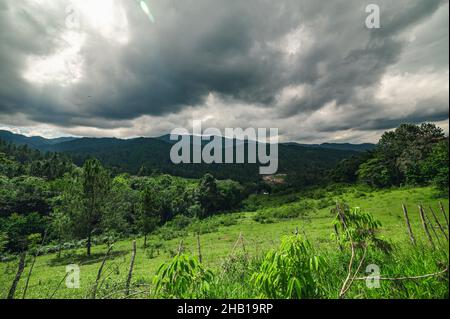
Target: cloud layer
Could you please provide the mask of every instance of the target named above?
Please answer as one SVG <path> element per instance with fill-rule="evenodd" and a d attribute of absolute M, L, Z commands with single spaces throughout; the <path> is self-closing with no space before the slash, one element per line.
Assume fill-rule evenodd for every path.
<path fill-rule="evenodd" d="M 383 130 L 391 129 L 403 122 L 435 121 L 448 130 L 449 69 L 448 64 L 448 2 L 436 0 L 400 1 L 336 1 L 324 3 L 316 1 L 220 0 L 153 0 L 147 2 L 155 21 L 146 16 L 137 1 L 123 0 L 5 0 L 0 5 L 0 127 L 17 129 L 25 133 L 51 136 L 71 134 L 77 135 L 126 137 L 163 134 L 178 126 L 190 127 L 192 119 L 203 119 L 206 125 L 218 127 L 279 127 L 282 139 L 306 142 L 334 141 L 375 141 Z M 368 3 L 377 3 L 381 9 L 381 29 L 367 29 L 365 8 Z"/>

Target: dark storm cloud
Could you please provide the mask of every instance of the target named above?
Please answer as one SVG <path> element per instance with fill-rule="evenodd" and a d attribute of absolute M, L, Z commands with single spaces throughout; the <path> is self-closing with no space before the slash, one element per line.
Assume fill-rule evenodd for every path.
<path fill-rule="evenodd" d="M 79 81 L 63 86 L 56 82 L 35 83 L 23 75 L 30 67 L 28 58 L 62 55 L 61 50 L 69 46 L 63 35 L 67 30 L 67 7 L 70 1 L 7 0 L 0 5 L 0 125 L 3 115 L 23 114 L 32 121 L 66 127 L 81 126 L 101 128 L 130 127 L 130 121 L 143 115 L 162 116 L 181 113 L 188 107 L 203 106 L 209 93 L 213 93 L 225 100 L 231 100 L 269 110 L 272 117 L 282 119 L 311 114 L 334 102 L 337 110 L 349 110 L 344 123 L 324 122 L 317 130 L 325 132 L 353 128 L 364 130 L 390 128 L 403 121 L 444 120 L 448 118 L 447 104 L 439 99 L 435 108 L 415 109 L 406 114 L 384 115 L 379 113 L 387 109 L 384 101 L 373 98 L 379 83 L 390 67 L 399 63 L 407 45 L 401 35 L 431 17 L 446 2 L 437 0 L 403 1 L 374 1 L 382 7 L 382 29 L 369 31 L 364 25 L 366 14 L 364 10 L 369 1 L 335 1 L 331 2 L 286 0 L 282 1 L 255 0 L 239 1 L 184 0 L 180 1 L 153 0 L 149 3 L 157 22 L 151 24 L 134 1 L 116 1 L 118 7 L 124 10 L 128 23 L 123 27 L 127 34 L 125 43 L 121 43 L 116 28 L 102 33 L 100 29 L 83 23 L 77 32 L 84 37 L 78 54 L 82 60 L 83 75 Z M 287 98 L 280 97 L 287 87 L 301 88 L 301 93 Z M 298 45 L 292 52 L 285 51 L 290 45 Z M 367 117 L 366 123 L 360 123 L 362 115 Z M 440 52 L 435 59 L 443 61 Z"/>

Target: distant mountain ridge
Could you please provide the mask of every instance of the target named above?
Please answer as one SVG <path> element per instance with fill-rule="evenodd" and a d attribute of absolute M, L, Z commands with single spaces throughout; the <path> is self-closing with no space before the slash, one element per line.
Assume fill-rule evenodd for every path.
<path fill-rule="evenodd" d="M 55 145 L 78 140 L 85 141 L 91 140 L 108 141 L 127 141 L 147 139 L 150 140 L 157 140 L 172 144 L 177 142 L 170 140 L 170 134 L 163 135 L 158 137 L 141 137 L 130 139 L 108 138 L 69 137 L 51 138 L 46 138 L 39 136 L 28 137 L 24 135 L 4 130 L 0 130 L 0 139 L 18 145 L 27 145 L 43 151 L 51 151 L 49 150 L 59 151 L 59 147 Z M 303 147 L 332 149 L 337 150 L 348 150 L 362 152 L 372 150 L 374 149 L 376 145 L 371 143 L 351 144 L 353 143 L 334 143 L 310 144 L 291 142 L 279 143 L 282 145 L 295 145 Z M 71 148 L 66 146 L 60 148 L 64 149 Z M 75 143 L 71 145 L 78 145 Z"/>
<path fill-rule="evenodd" d="M 92 156 L 96 157 L 115 172 L 127 172 L 131 174 L 145 174 L 162 173 L 191 178 L 199 178 L 208 172 L 221 179 L 233 179 L 243 182 L 260 180 L 259 170 L 260 164 L 183 164 L 177 165 L 173 164 L 170 158 L 170 151 L 175 141 L 171 141 L 168 135 L 155 138 L 146 138 L 142 137 L 130 139 L 104 138 L 70 138 L 46 139 L 42 137 L 28 137 L 6 131 L 0 131 L 0 139 L 19 145 L 25 145 L 43 151 L 60 152 L 68 154 L 77 165 L 82 165 L 86 158 Z M 279 157 L 279 169 L 278 173 L 287 175 L 301 183 L 307 185 L 317 181 L 318 176 L 326 178 L 325 171 L 332 169 L 340 161 L 372 148 L 370 144 L 355 145 L 351 144 L 337 144 L 307 145 L 295 143 L 282 143 L 278 145 Z"/>
<path fill-rule="evenodd" d="M 49 139 L 39 136 L 34 136 L 30 137 L 23 135 L 4 130 L 0 130 L 0 139 L 5 141 L 11 143 L 18 145 L 27 145 L 34 148 L 40 149 L 50 145 L 54 145 L 70 141 L 71 141 L 77 138 L 73 137 L 64 137 Z"/>
<path fill-rule="evenodd" d="M 333 143 L 311 144 L 302 144 L 293 142 L 289 142 L 285 144 L 296 145 L 298 145 L 303 147 L 320 148 L 330 149 L 341 150 L 349 150 L 353 151 L 362 152 L 369 151 L 375 149 L 376 145 L 377 144 L 367 143 L 356 144 L 348 143 Z"/>

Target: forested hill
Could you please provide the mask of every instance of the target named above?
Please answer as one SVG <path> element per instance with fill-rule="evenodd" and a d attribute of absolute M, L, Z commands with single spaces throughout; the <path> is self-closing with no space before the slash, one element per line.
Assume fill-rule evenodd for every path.
<path fill-rule="evenodd" d="M 49 146 L 69 141 L 76 139 L 77 138 L 71 137 L 64 137 L 51 139 L 47 139 L 39 136 L 28 137 L 20 134 L 16 134 L 9 131 L 4 130 L 0 130 L 0 139 L 6 142 L 12 143 L 18 145 L 27 145 L 30 147 L 35 148 L 39 150 L 42 150 Z"/>
<path fill-rule="evenodd" d="M 148 175 L 154 173 L 165 173 L 185 177 L 199 178 L 207 173 L 211 173 L 218 178 L 223 179 L 231 178 L 240 181 L 254 181 L 259 179 L 259 165 L 251 164 L 219 165 L 193 164 L 173 165 L 169 156 L 173 142 L 166 136 L 155 138 L 118 139 L 114 138 L 73 138 L 45 139 L 41 137 L 28 137 L 5 131 L 0 131 L 0 139 L 19 145 L 25 145 L 43 151 L 61 152 L 69 154 L 77 165 L 81 165 L 87 157 L 93 156 L 117 172 L 127 172 L 133 174 L 141 174 Z M 351 144 L 328 144 L 324 146 L 316 145 L 310 146 L 293 143 L 279 144 L 279 173 L 287 174 L 290 179 L 295 180 L 297 184 L 306 184 L 316 183 L 322 179 L 325 171 L 332 168 L 341 160 L 357 154 L 361 149 L 355 144 L 352 149 Z"/>

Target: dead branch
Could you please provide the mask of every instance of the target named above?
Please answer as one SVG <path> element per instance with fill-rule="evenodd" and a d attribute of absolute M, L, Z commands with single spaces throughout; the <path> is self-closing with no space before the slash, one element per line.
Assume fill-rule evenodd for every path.
<path fill-rule="evenodd" d="M 395 278 L 382 277 L 376 278 L 380 280 L 393 281 L 410 280 L 414 280 L 427 278 L 431 277 L 438 276 L 447 272 L 448 272 L 448 268 L 438 272 L 429 274 L 414 276 L 394 277 Z M 362 280 L 373 279 L 373 277 L 358 277 L 360 278 L 355 278 L 355 280 Z"/>

